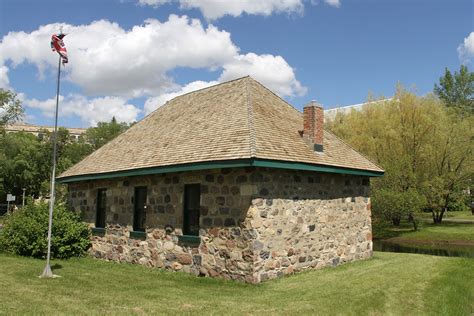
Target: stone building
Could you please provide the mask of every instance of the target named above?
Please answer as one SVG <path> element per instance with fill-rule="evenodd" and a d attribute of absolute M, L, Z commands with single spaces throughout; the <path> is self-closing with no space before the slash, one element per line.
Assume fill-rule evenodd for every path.
<path fill-rule="evenodd" d="M 383 170 L 323 128 L 323 109 L 314 102 L 305 107 L 303 114 L 252 78 L 245 77 L 176 97 L 156 110 L 124 133 L 60 175 L 59 181 L 69 185 L 69 205 L 90 224 L 93 232 L 91 254 L 104 259 L 183 271 L 194 274 L 240 280 L 255 283 L 310 268 L 319 268 L 370 257 L 372 253 L 369 178 L 383 175 Z"/>

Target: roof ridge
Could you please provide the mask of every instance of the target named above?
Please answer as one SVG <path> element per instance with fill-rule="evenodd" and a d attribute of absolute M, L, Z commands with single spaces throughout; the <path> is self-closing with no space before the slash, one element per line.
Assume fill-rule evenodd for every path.
<path fill-rule="evenodd" d="M 165 103 L 163 106 L 167 103 L 179 98 L 186 96 L 186 95 L 202 91 L 208 89 L 212 88 L 225 84 L 240 80 L 241 80 L 251 76 L 247 75 L 248 76 L 245 76 L 222 82 L 219 82 L 210 86 L 205 87 L 195 90 L 190 91 L 174 97 L 171 99 L 165 102 Z M 155 111 L 162 106 L 161 106 L 156 109 L 153 112 Z"/>
<path fill-rule="evenodd" d="M 256 140 L 254 124 L 253 109 L 249 85 L 249 81 L 247 78 L 246 83 L 247 105 L 249 133 L 250 156 L 250 157 L 255 159 L 256 155 Z M 248 76 L 246 77 L 250 78 L 252 77 Z"/>
<path fill-rule="evenodd" d="M 382 170 L 384 170 L 384 168 L 365 155 L 343 140 L 337 136 L 329 130 L 328 129 L 324 129 L 325 134 L 326 132 L 330 134 L 341 142 L 355 152 L 373 164 L 377 167 Z"/>

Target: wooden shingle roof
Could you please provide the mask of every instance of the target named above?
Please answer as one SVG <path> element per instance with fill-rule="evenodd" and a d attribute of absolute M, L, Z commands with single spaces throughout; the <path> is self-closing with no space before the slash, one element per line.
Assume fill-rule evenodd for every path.
<path fill-rule="evenodd" d="M 328 131 L 324 131 L 324 153 L 315 153 L 301 137 L 299 132 L 303 127 L 303 117 L 301 113 L 265 87 L 250 77 L 245 77 L 193 92 L 174 98 L 123 133 L 60 175 L 58 179 L 89 175 L 109 174 L 123 171 L 208 162 L 230 161 L 246 159 L 260 159 L 370 171 L 382 173 L 382 169 L 367 159 Z"/>

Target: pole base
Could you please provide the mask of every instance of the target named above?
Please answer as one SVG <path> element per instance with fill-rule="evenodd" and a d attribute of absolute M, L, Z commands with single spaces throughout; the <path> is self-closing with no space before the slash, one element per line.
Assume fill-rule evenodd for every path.
<path fill-rule="evenodd" d="M 47 264 L 44 269 L 42 274 L 38 277 L 43 278 L 55 278 L 59 277 L 58 275 L 54 275 L 52 272 L 51 268 L 49 264 Z"/>

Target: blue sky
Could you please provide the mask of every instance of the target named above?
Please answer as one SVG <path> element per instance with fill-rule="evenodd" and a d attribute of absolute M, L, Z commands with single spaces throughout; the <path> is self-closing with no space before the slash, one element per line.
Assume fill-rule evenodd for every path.
<path fill-rule="evenodd" d="M 63 25 L 70 62 L 62 73 L 60 124 L 71 126 L 89 126 L 116 116 L 119 120 L 130 121 L 140 119 L 170 98 L 185 92 L 249 74 L 273 90 L 299 109 L 312 98 L 329 108 L 364 102 L 370 90 L 377 95 L 392 96 L 397 81 L 408 87 L 415 86 L 419 94 L 429 93 L 446 67 L 457 71 L 462 63 L 471 67 L 474 59 L 473 1 L 407 0 L 396 1 L 340 0 L 268 0 L 263 2 L 203 0 L 144 0 L 54 1 L 0 0 L 0 86 L 17 92 L 25 105 L 27 122 L 51 125 L 54 105 L 57 55 L 49 49 L 49 36 Z"/>

